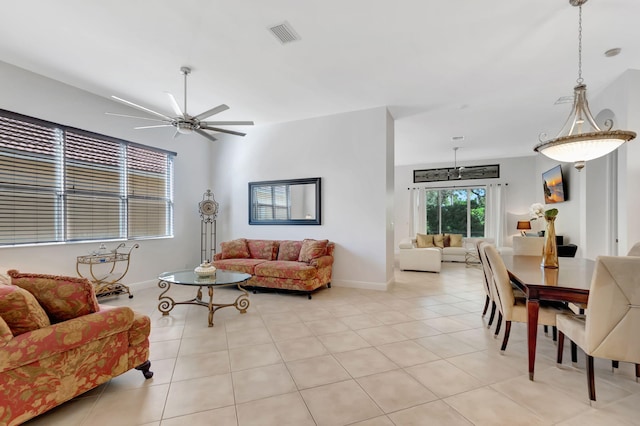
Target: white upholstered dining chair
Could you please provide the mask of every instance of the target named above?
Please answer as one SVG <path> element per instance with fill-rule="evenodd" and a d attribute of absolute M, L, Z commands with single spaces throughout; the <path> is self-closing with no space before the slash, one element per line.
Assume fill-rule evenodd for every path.
<path fill-rule="evenodd" d="M 640 257 L 620 256 L 599 256 L 596 260 L 596 264 L 592 278 L 586 315 L 559 315 L 557 319 L 558 337 L 557 363 L 562 363 L 564 335 L 582 349 L 586 355 L 589 399 L 596 401 L 593 357 L 635 363 L 636 381 L 640 375 L 640 339 L 637 334 L 640 329 Z"/>
<path fill-rule="evenodd" d="M 510 281 L 507 269 L 497 249 L 491 245 L 486 245 L 484 249 L 493 278 L 496 302 L 499 312 L 495 335 L 499 334 L 502 318 L 504 318 L 505 324 L 505 328 L 501 351 L 506 350 L 511 328 L 511 321 L 527 323 L 528 317 L 525 298 L 515 297 L 513 288 Z M 543 325 L 555 326 L 557 314 L 564 312 L 565 308 L 554 305 L 545 306 L 541 305 L 539 309 L 538 324 Z M 567 307 L 565 311 L 569 311 Z"/>

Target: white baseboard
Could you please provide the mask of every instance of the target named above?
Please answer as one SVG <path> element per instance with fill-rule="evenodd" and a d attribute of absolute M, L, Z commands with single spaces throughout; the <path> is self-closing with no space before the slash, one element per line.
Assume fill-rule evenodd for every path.
<path fill-rule="evenodd" d="M 355 288 L 368 290 L 387 291 L 388 288 L 391 282 L 383 283 L 366 282 L 345 280 L 332 280 L 332 286 L 341 287 Z"/>
<path fill-rule="evenodd" d="M 152 288 L 157 287 L 158 283 L 158 279 L 153 279 L 155 280 L 151 280 L 134 283 L 127 284 L 127 286 L 129 286 L 131 290 L 140 290 Z"/>

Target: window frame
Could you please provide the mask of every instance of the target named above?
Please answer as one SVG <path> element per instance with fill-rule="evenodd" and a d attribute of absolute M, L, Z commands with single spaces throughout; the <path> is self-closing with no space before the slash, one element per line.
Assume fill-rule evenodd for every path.
<path fill-rule="evenodd" d="M 466 228 L 464 237 L 469 238 L 473 237 L 472 232 L 472 210 L 471 208 L 472 190 L 478 188 L 484 189 L 485 193 L 485 203 L 484 226 L 482 238 L 486 236 L 486 207 L 487 185 L 471 185 L 467 186 L 439 187 L 425 187 L 421 189 L 424 191 L 424 225 L 426 230 L 429 230 L 428 213 L 429 207 L 427 201 L 428 200 L 427 193 L 431 191 L 438 191 L 438 205 L 438 216 L 437 220 L 438 224 L 438 234 L 443 234 L 443 218 L 444 220 L 442 209 L 443 195 L 443 191 L 458 191 L 465 190 L 467 194 L 466 199 Z"/>
<path fill-rule="evenodd" d="M 108 241 L 137 240 L 173 237 L 174 212 L 173 191 L 174 174 L 173 165 L 177 153 L 85 130 L 48 121 L 6 110 L 0 109 L 0 178 L 0 203 L 7 203 L 9 213 L 0 215 L 0 247 L 13 247 L 31 245 L 68 244 L 95 241 Z M 129 221 L 131 215 L 130 208 L 140 199 L 154 207 L 165 206 L 142 235 L 133 235 Z M 43 217 L 53 224 L 43 232 L 38 219 L 22 227 L 19 234 L 15 228 L 20 219 L 20 211 L 26 211 L 27 219 L 38 209 L 37 196 L 40 192 L 52 198 L 50 211 L 44 210 Z M 135 174 L 146 176 L 149 183 L 149 195 L 129 194 L 129 182 Z M 6 160 L 13 157 L 23 157 L 36 171 L 32 174 L 11 168 Z M 37 171 L 48 161 L 56 164 L 55 171 L 39 177 Z M 135 153 L 149 159 L 145 164 L 135 163 L 136 171 L 128 165 Z M 100 200 L 108 200 L 117 207 L 117 211 L 101 208 Z M 146 223 L 148 219 L 143 209 L 137 213 L 137 223 Z M 102 142 L 111 146 L 111 155 L 105 155 L 101 148 Z M 44 133 L 44 137 L 33 130 L 44 129 L 55 136 Z M 25 196 L 19 205 L 10 202 L 20 196 Z M 48 144 L 54 145 L 53 153 L 39 150 L 48 148 Z M 106 192 L 100 183 L 111 185 Z M 100 224 L 111 223 L 111 227 Z M 83 231 L 82 226 L 87 227 L 88 231 Z M 16 176 L 23 179 L 18 182 Z"/>

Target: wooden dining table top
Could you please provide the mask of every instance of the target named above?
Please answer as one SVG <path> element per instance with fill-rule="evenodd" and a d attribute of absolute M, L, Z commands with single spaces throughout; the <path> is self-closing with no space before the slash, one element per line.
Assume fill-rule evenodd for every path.
<path fill-rule="evenodd" d="M 583 258 L 559 258 L 559 268 L 547 268 L 541 267 L 541 256 L 512 255 L 503 255 L 503 260 L 511 278 L 516 284 L 524 290 L 535 290 L 544 294 L 555 293 L 574 293 L 583 295 L 588 295 L 595 266 L 595 261 Z M 556 300 L 557 295 L 552 299 Z"/>

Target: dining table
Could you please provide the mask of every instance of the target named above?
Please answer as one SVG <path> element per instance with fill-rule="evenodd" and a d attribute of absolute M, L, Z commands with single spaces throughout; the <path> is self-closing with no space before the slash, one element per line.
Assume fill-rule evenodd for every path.
<path fill-rule="evenodd" d="M 526 295 L 528 358 L 529 379 L 533 381 L 534 375 L 538 325 L 538 320 L 540 301 L 547 301 L 573 303 L 579 306 L 586 306 L 588 301 L 590 285 L 595 265 L 595 261 L 589 259 L 561 257 L 557 268 L 546 268 L 541 266 L 542 256 L 516 255 L 501 255 L 511 280 Z"/>

